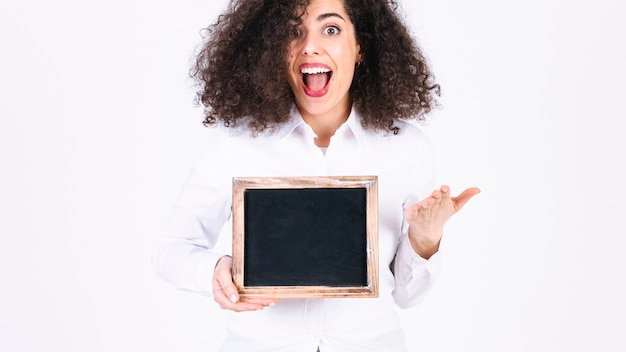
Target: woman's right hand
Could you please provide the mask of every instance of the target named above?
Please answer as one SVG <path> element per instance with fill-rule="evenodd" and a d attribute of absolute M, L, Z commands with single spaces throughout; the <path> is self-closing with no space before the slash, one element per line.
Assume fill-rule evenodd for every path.
<path fill-rule="evenodd" d="M 232 310 L 237 312 L 262 310 L 265 307 L 274 305 L 278 303 L 278 299 L 274 298 L 240 298 L 238 291 L 233 282 L 232 271 L 232 257 L 228 256 L 223 256 L 216 264 L 213 277 L 213 293 L 214 299 L 222 309 Z"/>

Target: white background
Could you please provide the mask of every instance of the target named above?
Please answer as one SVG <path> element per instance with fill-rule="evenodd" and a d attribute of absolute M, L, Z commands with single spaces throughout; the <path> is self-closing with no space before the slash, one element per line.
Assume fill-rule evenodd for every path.
<path fill-rule="evenodd" d="M 410 351 L 625 351 L 626 267 L 623 218 L 625 191 L 623 119 L 626 115 L 624 92 L 626 52 L 623 21 L 625 6 L 617 0 L 579 1 L 554 0 L 506 1 L 417 0 L 403 2 L 407 19 L 426 51 L 443 88 L 443 107 L 425 129 L 437 147 L 441 182 L 450 184 L 455 193 L 468 186 L 479 186 L 483 192 L 449 223 L 444 243 L 445 264 L 440 281 L 422 305 L 401 313 L 407 324 Z M 0 161 L 2 168 L 0 187 L 0 351 L 212 351 L 222 336 L 221 313 L 210 298 L 176 290 L 154 276 L 150 264 L 151 248 L 205 135 L 200 109 L 194 106 L 191 82 L 187 77 L 190 57 L 199 39 L 199 30 L 213 21 L 226 2 L 125 0 L 103 1 L 36 1 L 5 3 L 0 8 Z"/>

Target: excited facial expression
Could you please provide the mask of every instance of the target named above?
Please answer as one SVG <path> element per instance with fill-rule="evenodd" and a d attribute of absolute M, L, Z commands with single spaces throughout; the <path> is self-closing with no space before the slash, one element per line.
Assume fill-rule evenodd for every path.
<path fill-rule="evenodd" d="M 302 18 L 302 23 L 295 27 L 288 57 L 288 76 L 290 85 L 294 93 L 296 103 L 302 115 L 306 117 L 318 117 L 330 114 L 345 114 L 351 107 L 351 101 L 349 91 L 352 81 L 356 64 L 360 59 L 360 47 L 356 40 L 354 27 L 348 16 L 341 0 L 312 0 Z"/>

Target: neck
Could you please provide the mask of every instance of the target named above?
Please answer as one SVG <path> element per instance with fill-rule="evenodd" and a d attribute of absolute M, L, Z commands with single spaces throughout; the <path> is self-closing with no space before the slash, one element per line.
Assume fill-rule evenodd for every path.
<path fill-rule="evenodd" d="M 303 111 L 301 113 L 303 119 L 313 130 L 317 137 L 315 140 L 315 144 L 320 147 L 326 147 L 329 145 L 330 139 L 335 133 L 338 128 L 346 121 L 350 114 L 351 110 L 351 105 L 339 111 L 335 111 L 324 114 L 313 115 Z"/>

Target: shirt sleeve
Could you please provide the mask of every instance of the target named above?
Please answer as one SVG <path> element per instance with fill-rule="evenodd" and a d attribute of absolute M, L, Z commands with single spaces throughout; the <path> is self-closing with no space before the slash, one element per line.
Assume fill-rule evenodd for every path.
<path fill-rule="evenodd" d="M 438 278 L 442 266 L 441 253 L 438 252 L 431 256 L 428 260 L 421 257 L 414 251 L 407 236 L 403 236 L 398 248 L 393 264 L 393 268 L 396 284 L 393 294 L 394 299 L 397 305 L 402 308 L 409 308 L 417 305 L 424 299 Z"/>
<path fill-rule="evenodd" d="M 225 147 L 217 148 L 221 139 L 215 132 L 200 154 L 187 179 L 181 189 L 153 252 L 152 263 L 155 273 L 178 288 L 206 295 L 212 295 L 212 276 L 215 265 L 221 257 L 231 253 L 220 253 L 213 250 L 217 242 L 222 228 L 230 216 L 231 204 L 231 179 L 224 170 L 228 167 L 223 162 L 220 151 Z"/>
<path fill-rule="evenodd" d="M 420 303 L 426 296 L 438 278 L 442 264 L 441 253 L 437 252 L 427 260 L 418 255 L 411 246 L 408 236 L 408 225 L 403 218 L 399 241 L 392 267 L 395 279 L 395 287 L 392 295 L 397 305 L 402 308 L 410 308 Z M 407 165 L 407 173 L 411 175 L 411 181 L 410 190 L 402 205 L 401 211 L 428 196 L 436 188 L 435 155 L 432 144 L 428 138 L 420 131 L 414 139 L 413 145 L 404 149 L 418 154 L 404 157 L 409 160 L 415 160 L 415 163 Z"/>

